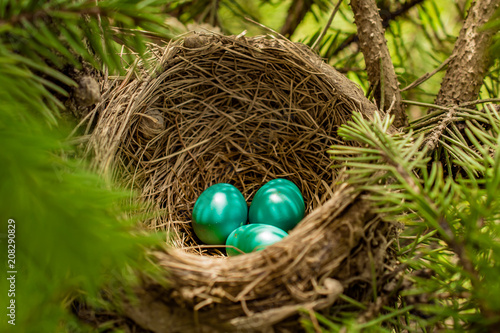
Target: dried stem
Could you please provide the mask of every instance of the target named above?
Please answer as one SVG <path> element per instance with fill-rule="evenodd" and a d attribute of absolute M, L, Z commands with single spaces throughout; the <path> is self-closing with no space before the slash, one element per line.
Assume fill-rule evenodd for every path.
<path fill-rule="evenodd" d="M 425 74 L 401 90 L 402 91 L 406 91 L 412 89 L 426 81 L 434 75 L 440 71 L 451 61 L 452 57 L 449 57 L 434 70 L 432 72 L 428 73 Z"/>
<path fill-rule="evenodd" d="M 316 40 L 312 47 L 312 49 L 317 50 L 319 50 L 321 40 L 323 39 L 331 24 L 337 12 L 338 11 L 343 0 L 339 0 L 336 5 L 331 14 L 327 23 L 321 33 Z"/>

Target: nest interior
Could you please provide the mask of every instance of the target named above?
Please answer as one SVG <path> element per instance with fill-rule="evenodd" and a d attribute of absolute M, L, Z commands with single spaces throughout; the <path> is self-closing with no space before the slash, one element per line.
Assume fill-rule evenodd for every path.
<path fill-rule="evenodd" d="M 172 234 L 172 250 L 156 253 L 157 262 L 167 270 L 170 285 L 167 289 L 149 280 L 137 293 L 141 306 L 125 305 L 127 315 L 144 327 L 156 332 L 223 329 L 228 330 L 262 330 L 282 322 L 303 308 L 320 309 L 330 306 L 344 290 L 351 290 L 359 298 L 366 293 L 352 287 L 362 285 L 365 291 L 373 279 L 373 263 L 377 262 L 376 274 L 382 274 L 388 243 L 385 237 L 389 229 L 369 210 L 369 205 L 348 187 L 335 185 L 336 176 L 326 152 L 329 146 L 340 141 L 336 134 L 337 127 L 349 120 L 352 111 L 360 111 L 369 118 L 376 108 L 364 96 L 359 88 L 325 63 L 305 46 L 285 40 L 264 37 L 240 38 L 211 35 L 196 35 L 162 46 L 153 46 L 150 51 L 155 64 L 153 69 L 131 69 L 125 78 L 110 79 L 103 83 L 104 92 L 96 126 L 90 140 L 95 166 L 103 173 L 118 169 L 120 179 L 126 184 L 140 190 L 142 198 L 164 213 L 148 221 L 149 228 L 167 230 Z M 306 217 L 284 240 L 260 252 L 226 259 L 218 249 L 205 250 L 191 230 L 191 212 L 198 195 L 215 183 L 226 182 L 235 185 L 249 203 L 257 190 L 266 182 L 276 178 L 288 178 L 301 188 L 306 204 Z"/>

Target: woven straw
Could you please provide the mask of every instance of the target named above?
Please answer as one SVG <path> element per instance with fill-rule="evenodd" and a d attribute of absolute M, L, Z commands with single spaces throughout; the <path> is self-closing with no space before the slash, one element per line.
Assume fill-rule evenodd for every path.
<path fill-rule="evenodd" d="M 326 151 L 331 144 L 342 142 L 335 134 L 339 126 L 349 120 L 351 112 L 358 111 L 369 117 L 376 109 L 357 86 L 326 64 L 305 46 L 285 40 L 266 37 L 249 38 L 214 35 L 194 35 L 163 46 L 151 46 L 153 68 L 137 64 L 130 69 L 126 77 L 110 78 L 103 83 L 103 99 L 89 145 L 95 166 L 103 174 L 112 173 L 126 185 L 139 190 L 142 199 L 163 213 L 145 222 L 150 229 L 169 231 L 169 250 L 154 253 L 158 264 L 165 269 L 168 288 L 146 279 L 136 291 L 138 303 L 125 301 L 124 313 L 138 325 L 154 332 L 236 331 L 297 330 L 295 318 L 301 309 L 317 311 L 331 307 L 342 293 L 363 301 L 372 296 L 374 284 L 384 274 L 388 243 L 386 238 L 391 229 L 370 211 L 370 207 L 354 189 L 339 184 Z M 194 203 L 203 190 L 216 183 L 225 182 L 235 185 L 249 203 L 257 190 L 266 182 L 276 178 L 287 178 L 299 186 L 306 202 L 306 217 L 284 240 L 259 252 L 227 258 L 224 249 L 201 245 L 191 229 L 191 214 Z"/>

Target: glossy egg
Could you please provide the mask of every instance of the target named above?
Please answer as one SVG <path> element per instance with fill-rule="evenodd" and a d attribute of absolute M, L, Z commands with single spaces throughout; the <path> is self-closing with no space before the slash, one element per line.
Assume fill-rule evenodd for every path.
<path fill-rule="evenodd" d="M 226 250 L 228 256 L 233 256 L 243 254 L 240 252 L 248 253 L 261 250 L 268 246 L 273 244 L 279 241 L 288 235 L 286 232 L 274 226 L 262 224 L 248 224 L 240 227 L 233 231 L 228 237 L 226 243 L 227 246 L 233 246 L 237 248 L 227 247 Z M 237 250 L 238 248 L 241 252 Z"/>
<path fill-rule="evenodd" d="M 275 226 L 287 232 L 296 226 L 302 219 L 305 213 L 305 207 L 304 200 L 297 186 L 291 182 L 284 179 L 277 179 L 267 183 L 258 190 L 253 199 L 249 211 L 249 222 L 252 224 L 267 224 Z"/>
<path fill-rule="evenodd" d="M 206 244 L 217 245 L 223 245 L 231 232 L 246 223 L 248 212 L 248 207 L 242 194 L 235 186 L 225 183 L 220 183 L 209 187 L 201 194 L 195 203 L 192 215 L 192 223 L 195 234 L 200 240 Z"/>
<path fill-rule="evenodd" d="M 303 197 L 301 192 L 299 188 L 292 181 L 285 179 L 281 178 L 277 178 L 269 181 L 261 187 L 261 191 L 262 189 L 264 190 L 269 187 L 280 186 L 287 186 L 295 190 L 295 191 L 303 201 Z"/>

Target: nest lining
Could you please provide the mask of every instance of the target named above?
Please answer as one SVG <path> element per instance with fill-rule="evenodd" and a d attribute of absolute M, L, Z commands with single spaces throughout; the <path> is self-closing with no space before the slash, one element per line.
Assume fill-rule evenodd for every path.
<path fill-rule="evenodd" d="M 153 46 L 151 53 L 157 65 L 154 71 L 130 71 L 125 79 L 104 82 L 105 93 L 97 124 L 88 147 L 93 147 L 95 165 L 102 173 L 110 172 L 117 165 L 124 183 L 140 190 L 142 199 L 163 210 L 164 214 L 149 221 L 149 228 L 167 230 L 173 234 L 172 250 L 156 255 L 159 264 L 165 268 L 172 288 L 167 290 L 149 280 L 138 293 L 141 306 L 125 306 L 127 315 L 142 326 L 154 331 L 227 330 L 261 330 L 281 322 L 302 308 L 319 309 L 329 307 L 343 291 L 361 300 L 366 296 L 371 282 L 374 263 L 377 276 L 382 274 L 388 243 L 385 237 L 391 229 L 370 212 L 369 205 L 349 188 L 336 186 L 334 173 L 326 149 L 340 140 L 336 135 L 337 128 L 348 120 L 352 111 L 360 111 L 369 118 L 376 107 L 363 97 L 361 90 L 301 44 L 261 37 L 248 39 L 211 35 L 195 35 L 163 47 Z M 191 228 L 191 212 L 197 198 L 203 190 L 216 183 L 227 182 L 241 190 L 248 204 L 261 185 L 274 178 L 288 178 L 301 188 L 306 204 L 306 217 L 284 240 L 260 252 L 225 259 L 222 252 L 201 247 Z M 161 322 L 155 314 L 160 312 L 166 317 Z"/>

